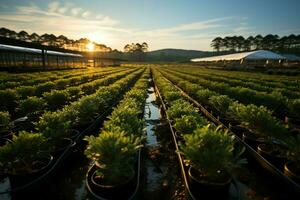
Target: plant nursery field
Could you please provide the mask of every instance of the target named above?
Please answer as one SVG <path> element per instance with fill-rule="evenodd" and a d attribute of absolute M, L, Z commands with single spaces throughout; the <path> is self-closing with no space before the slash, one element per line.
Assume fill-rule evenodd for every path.
<path fill-rule="evenodd" d="M 176 199 L 300 199 L 300 76 L 270 75 L 252 72 L 228 71 L 181 64 L 168 65 L 140 64 L 128 64 L 115 67 L 77 69 L 22 73 L 14 73 L 0 72 L 0 199 Z"/>

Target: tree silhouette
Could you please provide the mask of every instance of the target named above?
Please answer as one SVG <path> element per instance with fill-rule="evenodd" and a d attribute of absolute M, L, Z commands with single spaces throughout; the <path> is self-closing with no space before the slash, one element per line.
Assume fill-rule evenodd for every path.
<path fill-rule="evenodd" d="M 239 51 L 246 51 L 263 49 L 275 51 L 285 53 L 294 53 L 300 55 L 300 35 L 296 35 L 292 34 L 288 36 L 284 36 L 280 38 L 278 35 L 269 34 L 265 36 L 260 35 L 250 36 L 246 39 L 242 36 L 227 36 L 223 38 L 219 37 L 214 38 L 211 42 L 211 46 L 214 50 L 219 51 L 228 51 L 232 52 Z"/>
<path fill-rule="evenodd" d="M 6 28 L 0 28 L 0 36 L 30 42 L 39 43 L 45 45 L 54 46 L 58 47 L 63 48 L 80 51 L 87 51 L 86 45 L 91 42 L 91 41 L 86 38 L 82 38 L 78 40 L 74 40 L 70 39 L 63 35 L 58 36 L 58 37 L 53 34 L 48 34 L 48 33 L 41 35 L 39 35 L 35 33 L 29 34 L 25 31 L 21 31 L 18 33 L 15 32 Z M 104 52 L 110 52 L 112 49 L 103 44 L 94 43 L 95 45 L 95 51 Z"/>

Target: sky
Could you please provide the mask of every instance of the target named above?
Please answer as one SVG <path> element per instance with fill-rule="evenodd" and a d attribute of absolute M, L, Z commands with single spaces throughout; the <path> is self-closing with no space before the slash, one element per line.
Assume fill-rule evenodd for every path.
<path fill-rule="evenodd" d="M 58 1 L 42 0 L 0 0 L 0 27 L 4 27 L 18 31 L 24 30 L 31 34 L 35 32 L 39 34 L 50 33 L 57 35 L 63 34 L 69 38 L 76 39 L 86 37 L 96 42 L 104 44 L 114 49 L 122 50 L 126 44 L 134 42 L 148 42 L 150 50 L 154 50 L 166 48 L 195 49 L 193 50 L 212 50 L 210 44 L 212 39 L 219 36 L 221 37 L 239 35 L 246 37 L 259 34 L 277 34 L 280 36 L 292 34 L 300 34 L 300 0 L 62 0 Z"/>

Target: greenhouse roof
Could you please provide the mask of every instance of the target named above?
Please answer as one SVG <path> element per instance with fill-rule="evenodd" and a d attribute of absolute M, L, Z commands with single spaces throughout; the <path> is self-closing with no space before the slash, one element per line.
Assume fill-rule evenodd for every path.
<path fill-rule="evenodd" d="M 0 50 L 11 51 L 15 51 L 27 53 L 36 53 L 41 54 L 42 52 L 42 50 L 40 49 L 31 48 L 16 46 L 0 44 Z M 49 55 L 65 56 L 80 57 L 84 57 L 80 54 L 66 53 L 57 51 L 45 50 L 45 53 Z"/>
<path fill-rule="evenodd" d="M 191 59 L 192 62 L 208 61 L 212 61 L 231 60 L 239 60 L 243 59 L 248 60 L 278 60 L 285 59 L 285 57 L 270 51 L 262 50 L 256 50 L 258 51 L 245 52 L 241 53 L 237 53 L 225 55 L 217 56 L 210 57 L 200 58 Z"/>
<path fill-rule="evenodd" d="M 285 56 L 287 60 L 292 61 L 300 61 L 300 57 L 293 54 L 283 54 L 284 58 Z"/>

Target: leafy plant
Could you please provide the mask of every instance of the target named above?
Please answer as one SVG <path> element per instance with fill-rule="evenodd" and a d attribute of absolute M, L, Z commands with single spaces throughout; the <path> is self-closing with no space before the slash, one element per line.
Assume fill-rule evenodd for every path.
<path fill-rule="evenodd" d="M 120 129 L 129 135 L 136 135 L 141 136 L 142 132 L 143 122 L 143 120 L 139 119 L 141 114 L 141 111 L 138 106 L 137 102 L 132 99 L 127 99 L 121 103 L 112 113 L 109 121 L 105 121 L 103 129 L 106 130 L 113 131 L 117 129 Z"/>
<path fill-rule="evenodd" d="M 266 107 L 262 106 L 259 107 L 252 104 L 250 104 L 246 106 L 242 104 L 236 102 L 231 105 L 229 109 L 233 116 L 234 116 L 244 125 L 256 133 L 270 140 L 275 139 L 284 142 L 289 139 L 289 136 L 287 127 L 279 122 L 276 118 L 272 116 L 272 112 L 267 109 Z"/>
<path fill-rule="evenodd" d="M 33 114 L 43 110 L 45 105 L 45 103 L 44 99 L 39 97 L 33 96 L 31 97 L 26 98 L 28 99 L 22 100 L 20 101 L 19 105 L 19 109 L 20 113 L 25 114 Z"/>
<path fill-rule="evenodd" d="M 184 115 L 198 115 L 197 112 L 196 108 L 195 108 L 188 102 L 182 99 L 180 99 L 175 101 L 174 101 L 172 105 L 168 110 L 167 113 L 170 118 L 170 119 L 175 120 L 178 118 L 180 118 Z"/>
<path fill-rule="evenodd" d="M 99 106 L 97 102 L 97 97 L 96 99 L 95 95 L 88 95 L 90 96 L 86 96 L 77 101 L 72 104 L 72 108 L 77 111 L 76 122 L 78 124 L 85 124 L 83 125 L 90 123 L 99 111 Z"/>
<path fill-rule="evenodd" d="M 55 144 L 62 139 L 69 136 L 69 135 L 71 131 L 70 121 L 64 118 L 64 116 L 61 112 L 57 111 L 58 112 L 45 112 L 42 116 L 39 121 L 36 125 L 37 129 L 48 139 L 53 143 Z"/>
<path fill-rule="evenodd" d="M 66 79 L 61 79 L 57 80 L 55 84 L 56 84 L 56 88 L 59 89 L 63 89 L 68 85 L 69 81 Z"/>
<path fill-rule="evenodd" d="M 143 105 L 147 94 L 147 91 L 144 89 L 133 89 L 126 93 L 126 96 L 125 94 L 124 99 L 135 99 L 135 102 L 139 104 L 139 107 Z"/>
<path fill-rule="evenodd" d="M 285 140 L 287 148 L 287 156 L 290 160 L 299 161 L 300 157 L 300 150 L 299 145 L 300 147 L 300 134 L 297 134 L 291 137 L 287 137 Z"/>
<path fill-rule="evenodd" d="M 7 112 L 1 112 L 0 110 L 0 134 L 2 133 L 6 133 L 4 132 L 8 131 L 10 122 L 10 114 Z"/>
<path fill-rule="evenodd" d="M 209 104 L 213 106 L 215 109 L 221 113 L 226 116 L 229 106 L 233 103 L 233 100 L 226 95 L 214 95 L 216 96 L 211 96 L 209 99 Z"/>
<path fill-rule="evenodd" d="M 133 166 L 134 162 L 134 157 L 139 149 L 142 147 L 140 139 L 136 137 L 126 135 L 125 132 L 116 132 L 103 131 L 98 137 L 91 136 L 84 139 L 89 143 L 86 150 L 85 149 L 85 154 L 87 157 L 96 161 L 99 168 L 97 171 L 97 175 L 101 177 L 106 185 L 115 185 L 124 182 L 133 176 L 134 172 Z"/>
<path fill-rule="evenodd" d="M 71 100 L 74 100 L 80 97 L 82 97 L 80 96 L 84 94 L 83 93 L 80 88 L 81 87 L 74 86 L 73 87 L 69 87 L 65 90 L 67 91 L 69 95 Z"/>
<path fill-rule="evenodd" d="M 2 172 L 7 173 L 19 174 L 30 172 L 36 170 L 36 164 L 48 155 L 47 151 L 49 150 L 49 146 L 46 140 L 41 133 L 31 133 L 23 131 L 18 134 L 18 136 L 14 135 L 11 143 L 7 143 L 3 146 L 0 147 L 0 168 Z"/>
<path fill-rule="evenodd" d="M 228 135 L 227 131 L 223 131 L 220 126 L 216 128 L 213 128 L 208 125 L 204 127 L 196 129 L 193 134 L 184 135 L 185 144 L 180 144 L 181 150 L 183 154 L 187 160 L 194 168 L 198 170 L 206 176 L 211 180 L 215 180 L 219 176 L 218 171 L 223 170 L 230 172 L 235 167 L 239 164 L 241 160 L 234 156 L 234 137 Z"/>
<path fill-rule="evenodd" d="M 293 99 L 295 100 L 291 100 L 289 104 L 290 114 L 291 112 L 294 116 L 298 116 L 299 119 L 300 117 L 300 99 Z"/>
<path fill-rule="evenodd" d="M 216 93 L 208 89 L 202 89 L 198 91 L 197 90 L 196 96 L 198 100 L 201 104 L 207 105 L 209 102 L 209 98 L 215 95 L 216 95 Z"/>
<path fill-rule="evenodd" d="M 19 98 L 20 97 L 16 94 L 15 90 L 9 89 L 5 89 L 7 90 L 0 90 L 0 100 L 1 104 L 0 105 L 0 110 L 3 111 L 14 111 L 14 109 L 16 105 L 16 103 Z"/>
<path fill-rule="evenodd" d="M 175 120 L 174 127 L 177 131 L 183 134 L 189 134 L 193 133 L 193 131 L 199 127 L 201 127 L 208 124 L 208 121 L 204 118 L 199 115 L 184 115 L 180 118 L 178 118 Z"/>
<path fill-rule="evenodd" d="M 36 94 L 37 96 L 41 96 L 43 93 L 48 92 L 53 89 L 55 88 L 55 84 L 52 82 L 48 82 L 40 84 L 36 87 L 35 95 Z"/>
<path fill-rule="evenodd" d="M 180 92 L 176 91 L 167 91 L 169 92 L 165 92 L 164 95 L 165 98 L 167 102 L 171 104 L 172 102 L 177 100 L 183 97 L 181 96 Z"/>
<path fill-rule="evenodd" d="M 95 87 L 94 83 L 85 83 L 87 84 L 83 84 L 81 87 L 81 90 L 86 94 L 91 94 L 95 91 Z"/>
<path fill-rule="evenodd" d="M 31 96 L 33 96 L 35 92 L 35 87 L 33 86 L 22 86 L 15 88 L 15 89 L 20 96 L 20 97 L 24 99 L 25 98 Z"/>
<path fill-rule="evenodd" d="M 67 103 L 69 98 L 69 94 L 65 91 L 61 90 L 51 90 L 51 92 L 47 92 L 43 94 L 43 96 L 46 102 L 47 103 L 50 110 L 56 110 L 60 108 Z"/>

